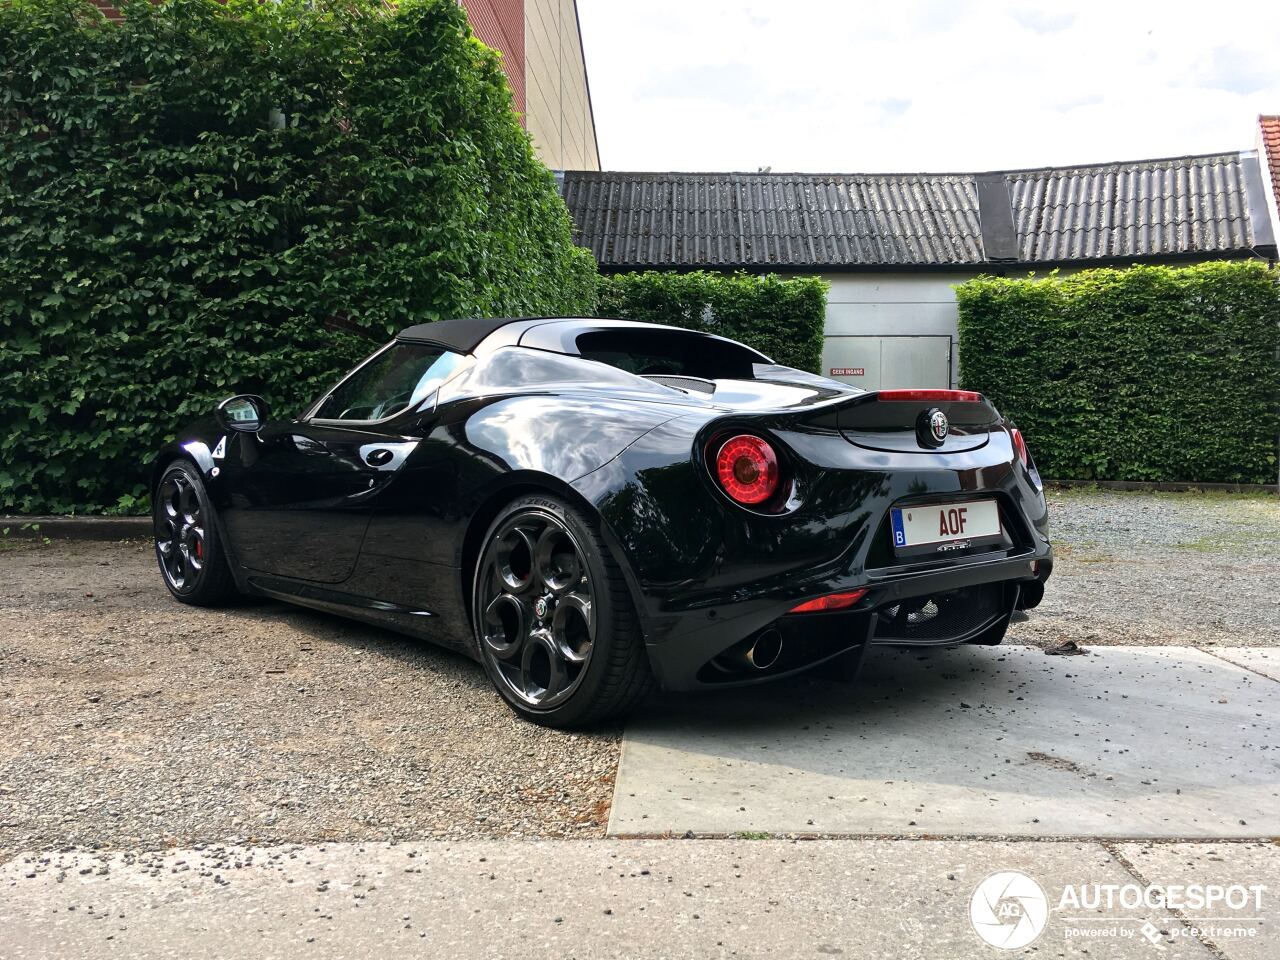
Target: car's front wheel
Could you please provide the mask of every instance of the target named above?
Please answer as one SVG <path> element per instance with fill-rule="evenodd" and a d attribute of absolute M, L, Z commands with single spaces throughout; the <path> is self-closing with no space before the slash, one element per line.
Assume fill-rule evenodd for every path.
<path fill-rule="evenodd" d="M 534 495 L 519 498 L 501 511 L 488 530 L 473 583 L 473 621 L 482 661 L 499 694 L 522 716 L 543 724 L 560 727 L 582 726 L 618 716 L 629 710 L 652 687 L 652 678 L 626 582 L 593 523 L 571 506 L 552 496 Z"/>
<path fill-rule="evenodd" d="M 187 461 L 177 460 L 166 468 L 153 495 L 153 519 L 156 555 L 166 587 L 175 598 L 185 603 L 201 606 L 221 604 L 238 594 L 217 530 L 213 507 L 197 471 Z"/>

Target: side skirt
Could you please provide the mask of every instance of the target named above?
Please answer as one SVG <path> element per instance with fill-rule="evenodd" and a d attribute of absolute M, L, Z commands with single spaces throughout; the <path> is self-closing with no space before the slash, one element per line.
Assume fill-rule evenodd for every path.
<path fill-rule="evenodd" d="M 253 592 L 264 596 L 351 619 L 429 641 L 478 659 L 468 630 L 460 629 L 448 619 L 433 611 L 336 590 L 319 585 L 260 574 L 249 574 L 245 580 Z"/>

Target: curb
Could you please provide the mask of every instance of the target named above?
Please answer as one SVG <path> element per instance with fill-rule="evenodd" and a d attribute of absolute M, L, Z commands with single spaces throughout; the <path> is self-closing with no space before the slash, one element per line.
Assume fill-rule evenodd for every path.
<path fill-rule="evenodd" d="M 1204 482 L 1138 481 L 1050 480 L 1046 479 L 1044 483 L 1046 487 L 1067 488 L 1095 488 L 1103 490 L 1146 492 L 1180 492 L 1211 491 L 1241 493 L 1280 493 L 1280 486 L 1273 484 L 1259 484 Z"/>
<path fill-rule="evenodd" d="M 40 538 L 101 541 L 106 540 L 145 539 L 151 535 L 151 519 L 147 517 L 55 516 L 11 516 L 0 516 L 0 530 L 8 529 L 5 539 L 36 539 Z"/>
<path fill-rule="evenodd" d="M 54 515 L 36 516 L 0 515 L 0 531 L 9 530 L 0 539 L 38 539 L 42 537 L 53 539 L 104 541 L 131 539 L 148 539 L 151 535 L 151 521 L 150 517 L 60 516 Z M 1240 493 L 1280 493 L 1276 485 L 1217 483 L 1131 481 L 1102 481 L 1046 480 L 1044 485 L 1049 488 L 1094 488 L 1104 490 L 1143 492 L 1175 492 L 1216 491 Z"/>

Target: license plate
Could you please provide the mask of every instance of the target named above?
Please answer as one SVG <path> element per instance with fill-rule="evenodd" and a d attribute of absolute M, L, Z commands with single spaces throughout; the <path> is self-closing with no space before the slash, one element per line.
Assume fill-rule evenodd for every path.
<path fill-rule="evenodd" d="M 956 503 L 919 505 L 890 509 L 894 549 L 899 555 L 933 553 L 943 554 L 1003 540 L 1004 536 L 997 503 L 993 499 Z"/>

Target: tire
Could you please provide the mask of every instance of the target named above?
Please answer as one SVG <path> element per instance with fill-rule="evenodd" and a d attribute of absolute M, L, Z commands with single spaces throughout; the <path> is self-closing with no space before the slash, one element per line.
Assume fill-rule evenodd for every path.
<path fill-rule="evenodd" d="M 594 523 L 573 507 L 548 494 L 519 497 L 500 512 L 485 535 L 472 586 L 472 620 L 480 659 L 500 695 L 520 716 L 543 725 L 563 728 L 587 726 L 622 716 L 635 706 L 654 685 L 634 607 L 623 576 Z"/>
<path fill-rule="evenodd" d="M 153 494 L 153 522 L 156 556 L 166 587 L 177 600 L 195 606 L 214 606 L 226 603 L 238 596 L 225 551 L 219 537 L 214 509 L 197 470 L 186 460 L 176 460 L 166 468 Z"/>

